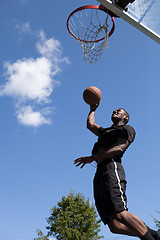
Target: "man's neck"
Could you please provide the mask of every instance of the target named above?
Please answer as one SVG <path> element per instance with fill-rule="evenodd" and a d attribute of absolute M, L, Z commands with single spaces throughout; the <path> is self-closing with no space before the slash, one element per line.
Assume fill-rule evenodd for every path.
<path fill-rule="evenodd" d="M 116 127 L 124 126 L 126 124 L 122 121 L 115 123 L 113 123 L 113 126 L 118 126 Z"/>

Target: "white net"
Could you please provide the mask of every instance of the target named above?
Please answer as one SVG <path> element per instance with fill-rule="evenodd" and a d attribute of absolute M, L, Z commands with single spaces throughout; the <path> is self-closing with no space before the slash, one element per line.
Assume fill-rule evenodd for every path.
<path fill-rule="evenodd" d="M 97 62 L 100 58 L 106 47 L 108 47 L 108 35 L 109 29 L 112 24 L 109 20 L 111 18 L 108 18 L 109 15 L 103 12 L 96 9 L 86 9 L 79 11 L 72 15 L 70 19 L 69 25 L 71 33 L 74 35 L 82 47 L 84 59 L 87 63 L 93 63 Z"/>

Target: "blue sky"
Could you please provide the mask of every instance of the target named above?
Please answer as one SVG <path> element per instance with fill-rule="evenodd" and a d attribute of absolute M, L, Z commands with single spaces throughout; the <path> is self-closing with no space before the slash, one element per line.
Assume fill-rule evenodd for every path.
<path fill-rule="evenodd" d="M 47 226 L 46 218 L 50 216 L 50 209 L 60 200 L 63 195 L 67 195 L 70 191 L 81 192 L 93 202 L 92 180 L 96 169 L 90 165 L 81 170 L 73 166 L 73 160 L 80 156 L 90 155 L 91 149 L 96 140 L 95 136 L 86 129 L 86 120 L 89 108 L 82 98 L 83 90 L 89 86 L 98 86 L 102 92 L 102 101 L 96 113 L 96 123 L 104 127 L 111 125 L 110 116 L 113 110 L 120 107 L 125 108 L 130 114 L 130 123 L 135 129 L 137 134 L 135 141 L 126 152 L 123 161 L 126 172 L 128 183 L 127 193 L 129 210 L 138 216 L 149 225 L 156 228 L 150 215 L 157 216 L 154 210 L 160 210 L 159 203 L 160 194 L 159 189 L 160 176 L 159 171 L 160 167 L 159 156 L 160 143 L 159 139 L 160 131 L 159 125 L 160 113 L 159 79 L 160 71 L 159 57 L 160 53 L 159 45 L 120 19 L 116 19 L 116 29 L 114 34 L 109 40 L 109 47 L 96 64 L 87 65 L 83 59 L 81 47 L 68 33 L 66 27 L 66 20 L 71 11 L 80 6 L 87 4 L 97 4 L 95 0 L 81 1 L 66 1 L 18 0 L 12 1 L 2 0 L 0 10 L 1 47 L 0 64 L 0 98 L 1 114 L 0 123 L 1 127 L 0 142 L 1 146 L 0 151 L 1 164 L 0 177 L 1 186 L 0 223 L 0 240 L 30 240 L 37 236 L 36 231 L 39 228 L 46 233 L 45 227 Z M 107 239 L 124 239 L 124 237 L 112 235 L 102 223 L 101 233 Z"/>

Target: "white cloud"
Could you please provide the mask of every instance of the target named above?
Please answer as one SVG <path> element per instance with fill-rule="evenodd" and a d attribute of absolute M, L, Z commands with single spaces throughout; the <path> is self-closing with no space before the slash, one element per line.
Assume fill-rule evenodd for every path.
<path fill-rule="evenodd" d="M 1 95 L 5 95 L 23 98 L 23 99 L 42 101 L 47 101 L 47 99 L 51 94 L 53 90 L 53 86 L 52 82 L 54 82 L 54 79 L 52 79 L 52 65 L 50 61 L 46 58 L 42 57 L 41 58 L 33 59 L 25 59 L 19 60 L 12 64 L 10 63 L 5 63 L 4 67 L 6 68 L 6 73 L 7 83 L 1 87 L 0 94 Z"/>
<path fill-rule="evenodd" d="M 32 33 L 30 25 L 27 21 L 26 23 L 18 24 L 15 25 L 15 29 L 17 30 L 19 34 L 28 34 L 29 33 L 30 35 L 31 31 Z"/>
<path fill-rule="evenodd" d="M 51 38 L 47 40 L 45 36 L 43 31 L 40 31 L 39 34 L 40 40 L 36 45 L 38 52 L 43 56 L 50 58 L 54 57 L 54 61 L 56 58 L 56 56 L 58 61 L 59 59 L 57 56 L 62 53 L 61 49 L 61 45 L 59 41 L 53 38 Z"/>
<path fill-rule="evenodd" d="M 54 38 L 46 39 L 44 32 L 41 30 L 38 34 L 40 39 L 38 43 L 37 41 L 36 47 L 38 52 L 44 57 L 48 58 L 54 65 L 54 72 L 52 72 L 53 75 L 56 74 L 61 71 L 60 67 L 60 63 L 66 62 L 65 63 L 69 64 L 69 61 L 67 57 L 62 57 L 62 48 L 60 42 Z"/>
<path fill-rule="evenodd" d="M 40 126 L 43 124 L 51 124 L 50 118 L 48 117 L 53 109 L 49 108 L 47 104 L 51 104 L 51 95 L 54 89 L 54 85 L 61 84 L 54 78 L 58 73 L 62 71 L 62 64 L 68 64 L 69 62 L 68 58 L 62 56 L 63 53 L 60 42 L 54 38 L 46 39 L 44 32 L 40 30 L 39 35 L 39 39 L 37 43 L 36 42 L 36 47 L 40 55 L 38 58 L 25 58 L 17 60 L 13 63 L 7 62 L 4 63 L 6 83 L 0 86 L 0 96 L 8 96 L 16 98 L 16 106 L 15 106 L 17 118 L 20 123 L 24 125 L 36 127 Z M 39 111 L 33 110 L 37 108 L 37 103 L 40 109 Z M 31 104 L 32 102 L 32 108 L 30 104 Z"/>
<path fill-rule="evenodd" d="M 26 106 L 24 107 L 20 107 L 17 112 L 17 117 L 20 123 L 24 125 L 36 127 L 38 127 L 44 124 L 51 124 L 51 120 L 50 119 L 46 119 L 40 111 L 33 111 L 32 107 L 30 106 Z"/>

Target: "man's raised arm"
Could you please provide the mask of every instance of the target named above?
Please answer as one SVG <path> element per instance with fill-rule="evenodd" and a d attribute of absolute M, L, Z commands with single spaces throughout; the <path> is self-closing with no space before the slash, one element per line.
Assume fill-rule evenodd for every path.
<path fill-rule="evenodd" d="M 88 115 L 87 122 L 87 128 L 93 133 L 97 136 L 99 136 L 99 130 L 100 126 L 99 125 L 95 123 L 95 112 L 98 106 L 99 105 L 93 105 L 95 106 L 90 106 L 90 111 Z"/>

